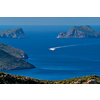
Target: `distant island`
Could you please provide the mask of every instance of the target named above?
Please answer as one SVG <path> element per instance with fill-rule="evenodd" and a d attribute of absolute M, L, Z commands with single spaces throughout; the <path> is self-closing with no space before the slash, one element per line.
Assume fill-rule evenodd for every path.
<path fill-rule="evenodd" d="M 56 37 L 58 38 L 100 38 L 100 31 L 95 30 L 93 29 L 88 25 L 84 26 L 74 26 L 70 29 L 69 30 L 67 33 L 63 31 Z"/>
<path fill-rule="evenodd" d="M 0 38 L 27 38 L 27 37 L 24 33 L 23 29 L 21 28 L 17 28 L 15 29 L 9 29 L 0 31 Z"/>
<path fill-rule="evenodd" d="M 0 44 L 0 70 L 14 70 L 18 69 L 16 70 L 22 69 L 26 69 L 35 68 L 35 66 L 23 60 L 24 59 L 28 59 L 28 58 L 27 54 L 23 51 L 19 49 L 17 49 L 8 45 L 1 43 Z"/>

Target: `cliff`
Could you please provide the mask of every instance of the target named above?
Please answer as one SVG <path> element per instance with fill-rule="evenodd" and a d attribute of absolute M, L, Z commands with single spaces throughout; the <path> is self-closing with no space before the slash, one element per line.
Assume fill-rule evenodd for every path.
<path fill-rule="evenodd" d="M 56 37 L 59 38 L 100 38 L 100 32 L 95 30 L 90 27 L 91 26 L 85 25 L 87 26 L 74 26 L 70 29 L 69 30 L 67 33 L 63 31 L 64 32 L 62 32 Z"/>
<path fill-rule="evenodd" d="M 14 48 L 14 47 L 1 43 L 0 44 L 0 49 L 8 53 L 13 56 L 18 57 L 16 58 L 28 59 L 28 57 L 26 53 L 22 50 Z"/>
<path fill-rule="evenodd" d="M 15 29 L 9 29 L 0 31 L 0 38 L 27 38 L 27 35 L 26 37 L 22 28 L 17 28 Z"/>

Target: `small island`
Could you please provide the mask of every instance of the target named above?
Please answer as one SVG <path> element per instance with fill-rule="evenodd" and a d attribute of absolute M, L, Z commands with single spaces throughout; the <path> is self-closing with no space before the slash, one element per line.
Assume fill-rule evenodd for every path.
<path fill-rule="evenodd" d="M 17 28 L 15 29 L 9 29 L 0 31 L 0 38 L 27 38 L 27 37 L 24 33 L 23 29 L 21 28 Z"/>
<path fill-rule="evenodd" d="M 70 29 L 69 30 L 67 33 L 63 31 L 56 37 L 58 38 L 100 38 L 100 31 L 95 30 L 93 29 L 88 25 L 84 26 L 74 26 Z"/>

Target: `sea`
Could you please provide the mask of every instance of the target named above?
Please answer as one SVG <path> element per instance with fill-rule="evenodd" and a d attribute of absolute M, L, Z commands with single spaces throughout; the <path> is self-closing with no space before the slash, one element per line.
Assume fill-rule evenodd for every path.
<path fill-rule="evenodd" d="M 17 28 L 21 27 L 28 38 L 19 39 L 5 38 L 0 38 L 0 42 L 14 47 L 23 50 L 27 54 L 29 58 L 25 60 L 28 62 L 34 65 L 36 68 L 31 69 L 17 70 L 2 70 L 2 72 L 3 72 L 15 75 L 20 75 L 34 78 L 38 79 L 49 80 L 60 80 L 72 78 L 85 76 L 88 75 L 100 75 L 100 38 L 56 38 L 61 31 L 63 31 L 67 32 L 73 25 L 1 25 L 0 28 L 0 32 L 1 30 Z M 100 25 L 89 25 L 94 29 L 100 31 Z M 50 50 L 53 48 L 55 50 Z"/>

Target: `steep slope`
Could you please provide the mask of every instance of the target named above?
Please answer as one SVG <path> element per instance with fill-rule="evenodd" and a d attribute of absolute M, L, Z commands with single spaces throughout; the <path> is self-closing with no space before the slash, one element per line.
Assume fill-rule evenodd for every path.
<path fill-rule="evenodd" d="M 9 29 L 0 31 L 0 38 L 27 38 L 27 35 L 26 37 L 22 28 L 17 28 L 15 29 Z"/>
<path fill-rule="evenodd" d="M 34 68 L 36 67 L 31 64 L 19 58 L 17 58 L 9 54 L 2 50 L 0 50 L 0 70 L 8 70 L 21 69 L 25 69 Z"/>
<path fill-rule="evenodd" d="M 91 26 L 85 25 L 87 26 L 75 26 L 68 30 L 70 31 L 66 32 L 68 33 L 62 32 L 56 37 L 59 38 L 100 38 L 100 32 L 95 30 L 90 27 Z"/>
<path fill-rule="evenodd" d="M 19 49 L 17 49 L 8 45 L 1 43 L 0 44 L 0 49 L 8 53 L 13 56 L 17 57 L 18 58 L 28 59 L 28 58 L 27 54 L 23 51 Z"/>

